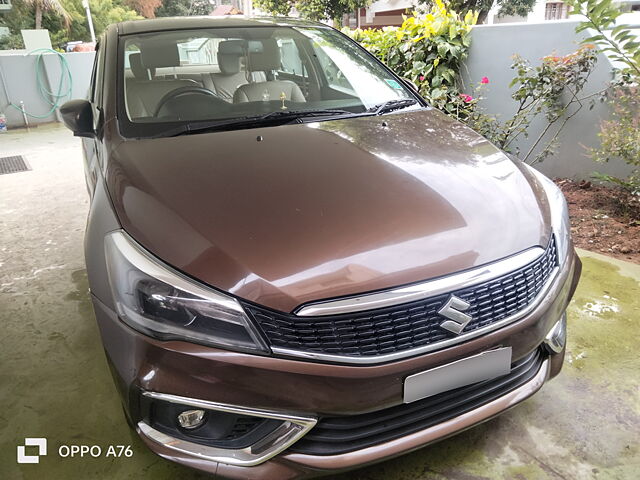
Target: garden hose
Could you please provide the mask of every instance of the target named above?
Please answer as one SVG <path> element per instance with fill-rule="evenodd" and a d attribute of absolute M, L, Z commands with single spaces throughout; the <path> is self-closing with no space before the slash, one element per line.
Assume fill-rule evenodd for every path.
<path fill-rule="evenodd" d="M 72 75 L 67 61 L 62 54 L 52 49 L 43 48 L 30 51 L 27 55 L 37 54 L 36 63 L 36 80 L 39 93 L 42 99 L 52 107 L 46 114 L 40 115 L 32 114 L 25 111 L 22 105 L 15 105 L 13 102 L 8 103 L 23 114 L 32 118 L 43 119 L 48 117 L 53 114 L 65 98 L 71 99 L 72 93 Z M 43 65 L 43 55 L 53 53 L 57 55 L 59 60 L 61 70 L 56 93 L 48 90 L 42 77 Z M 64 88 L 65 82 L 65 77 L 67 80 L 67 85 L 66 89 Z"/>

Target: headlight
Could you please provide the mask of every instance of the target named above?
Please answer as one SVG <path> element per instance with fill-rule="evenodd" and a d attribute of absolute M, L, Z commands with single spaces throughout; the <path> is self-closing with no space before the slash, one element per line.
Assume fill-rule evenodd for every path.
<path fill-rule="evenodd" d="M 199 284 L 158 261 L 121 230 L 108 235 L 105 240 L 106 258 L 109 281 L 118 313 L 122 320 L 131 327 L 143 333 L 162 340 L 182 340 L 214 346 L 229 347 L 234 349 L 268 351 L 268 348 L 239 303 L 233 298 Z"/>
<path fill-rule="evenodd" d="M 538 179 L 546 194 L 549 204 L 552 226 L 555 236 L 557 245 L 559 265 L 562 265 L 567 257 L 570 244 L 570 225 L 568 208 L 566 200 L 563 194 L 553 181 L 538 171 L 528 165 L 525 164 L 529 170 Z"/>

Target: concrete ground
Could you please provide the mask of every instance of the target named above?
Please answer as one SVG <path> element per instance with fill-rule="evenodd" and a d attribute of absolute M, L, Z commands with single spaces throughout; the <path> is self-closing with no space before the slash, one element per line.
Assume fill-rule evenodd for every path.
<path fill-rule="evenodd" d="M 0 133 L 0 156 L 25 154 L 34 171 L 0 176 L 0 412 L 0 479 L 141 478 L 206 478 L 199 473 L 166 461 L 149 452 L 125 424 L 103 352 L 89 301 L 82 246 L 88 202 L 84 184 L 79 140 L 57 124 L 22 132 Z M 640 477 L 640 285 L 640 267 L 582 251 L 585 272 L 569 312 L 569 349 L 562 374 L 529 400 L 489 422 L 414 453 L 334 478 L 342 480 L 433 479 L 636 479 Z M 27 437 L 46 437 L 49 443 L 48 454 L 37 464 L 17 465 L 16 448 Z M 101 458 L 61 458 L 57 451 L 61 445 L 99 445 L 103 450 Z M 105 456 L 108 445 L 131 445 L 132 458 Z"/>

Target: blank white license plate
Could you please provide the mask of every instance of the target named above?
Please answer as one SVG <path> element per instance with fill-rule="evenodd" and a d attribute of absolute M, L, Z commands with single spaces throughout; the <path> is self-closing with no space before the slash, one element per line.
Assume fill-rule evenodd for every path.
<path fill-rule="evenodd" d="M 406 377 L 404 384 L 404 402 L 408 403 L 460 387 L 508 374 L 511 369 L 511 361 L 512 351 L 511 346 L 488 351 Z"/>

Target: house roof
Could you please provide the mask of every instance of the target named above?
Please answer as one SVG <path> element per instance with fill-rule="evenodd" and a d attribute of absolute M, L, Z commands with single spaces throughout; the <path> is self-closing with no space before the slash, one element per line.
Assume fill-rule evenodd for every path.
<path fill-rule="evenodd" d="M 210 14 L 210 16 L 214 16 L 237 15 L 242 15 L 243 13 L 242 11 L 238 10 L 235 6 L 231 5 L 218 5 Z"/>

